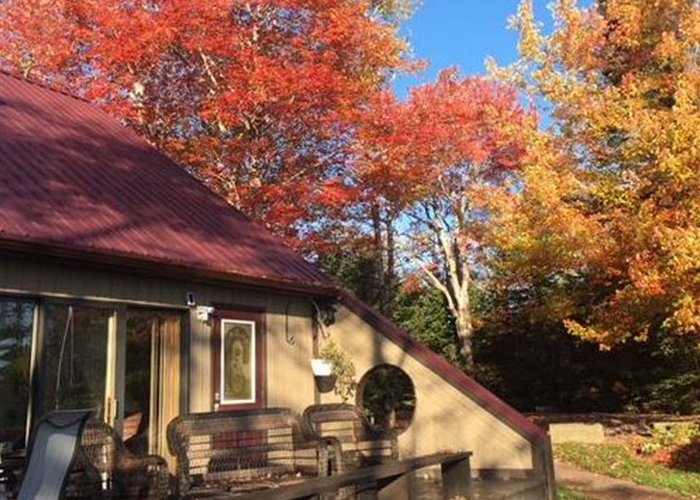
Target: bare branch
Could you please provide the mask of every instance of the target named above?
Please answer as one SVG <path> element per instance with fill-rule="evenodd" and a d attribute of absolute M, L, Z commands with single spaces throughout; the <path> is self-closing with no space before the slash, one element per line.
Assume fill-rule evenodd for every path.
<path fill-rule="evenodd" d="M 441 292 L 442 292 L 446 299 L 451 312 L 456 317 L 458 310 L 456 306 L 455 298 L 448 288 L 440 280 L 425 264 L 421 262 L 420 265 L 421 269 L 427 277 L 430 284 Z"/>
<path fill-rule="evenodd" d="M 212 71 L 211 66 L 212 62 L 210 58 L 205 54 L 201 48 L 198 50 L 201 59 L 204 65 L 205 71 L 210 80 L 214 87 L 218 90 L 219 88 L 219 84 L 217 80 Z"/>

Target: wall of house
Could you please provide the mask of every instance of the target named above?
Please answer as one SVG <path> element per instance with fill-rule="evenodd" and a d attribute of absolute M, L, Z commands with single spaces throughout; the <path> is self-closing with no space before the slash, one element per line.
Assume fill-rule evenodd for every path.
<path fill-rule="evenodd" d="M 515 471 L 533 469 L 533 455 L 529 442 L 510 427 L 485 410 L 415 358 L 369 326 L 351 311 L 342 306 L 336 314 L 336 323 L 328 328 L 329 335 L 353 361 L 359 379 L 373 367 L 385 363 L 399 367 L 411 377 L 416 393 L 416 408 L 412 423 L 399 437 L 400 452 L 402 456 L 422 455 L 442 450 L 468 450 L 474 453 L 471 464 L 473 469 L 503 469 Z M 331 402 L 337 398 L 333 393 L 323 394 L 323 402 Z"/>
<path fill-rule="evenodd" d="M 312 305 L 307 298 L 218 285 L 132 275 L 126 273 L 25 261 L 15 258 L 1 258 L 0 263 L 0 295 L 16 294 L 125 303 L 142 306 L 176 308 L 186 312 L 185 295 L 193 292 L 198 304 L 233 309 L 237 306 L 264 309 L 266 313 L 267 353 L 267 406 L 281 406 L 300 411 L 313 402 L 331 400 L 334 396 L 316 393 L 309 362 L 323 338 L 314 339 L 311 317 Z M 404 457 L 442 450 L 465 449 L 474 452 L 472 464 L 474 469 L 524 471 L 533 469 L 534 451 L 528 440 L 416 359 L 368 325 L 350 310 L 340 306 L 336 316 L 337 322 L 328 329 L 328 333 L 352 359 L 356 367 L 358 379 L 375 365 L 387 363 L 400 367 L 412 378 L 417 394 L 417 408 L 412 424 L 400 437 L 400 450 Z M 211 325 L 197 319 L 191 311 L 189 330 L 189 368 L 183 371 L 183 379 L 190 385 L 184 408 L 192 412 L 212 410 L 214 404 L 212 382 Z"/>
<path fill-rule="evenodd" d="M 211 325 L 201 321 L 185 306 L 186 294 L 193 293 L 198 305 L 212 305 L 226 309 L 248 308 L 265 310 L 267 337 L 267 350 L 268 406 L 282 406 L 301 410 L 314 401 L 314 385 L 309 362 L 313 347 L 311 313 L 312 304 L 304 297 L 282 295 L 256 290 L 135 275 L 123 272 L 82 268 L 3 257 L 0 261 L 0 295 L 22 295 L 78 299 L 88 301 L 123 303 L 146 307 L 179 309 L 186 313 L 190 311 L 189 338 L 190 351 L 189 366 L 183 378 L 189 379 L 189 411 L 210 411 L 213 407 L 211 336 Z"/>

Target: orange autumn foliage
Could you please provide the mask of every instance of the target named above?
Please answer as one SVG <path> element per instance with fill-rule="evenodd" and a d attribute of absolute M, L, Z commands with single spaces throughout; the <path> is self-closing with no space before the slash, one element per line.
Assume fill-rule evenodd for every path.
<path fill-rule="evenodd" d="M 700 125 L 700 7 L 693 0 L 599 0 L 584 8 L 574 0 L 559 0 L 554 3 L 555 31 L 545 36 L 534 18 L 531 1 L 524 1 L 513 23 L 521 32 L 521 59 L 509 68 L 492 67 L 493 75 L 519 86 L 542 105 L 551 118 L 550 126 L 527 135 L 528 152 L 520 189 L 502 190 L 490 200 L 491 209 L 499 214 L 492 227 L 490 243 L 502 252 L 499 267 L 504 286 L 535 289 L 545 283 L 559 291 L 550 295 L 548 306 L 551 318 L 563 321 L 572 333 L 607 348 L 632 339 L 644 341 L 652 334 L 663 333 L 700 336 Z"/>

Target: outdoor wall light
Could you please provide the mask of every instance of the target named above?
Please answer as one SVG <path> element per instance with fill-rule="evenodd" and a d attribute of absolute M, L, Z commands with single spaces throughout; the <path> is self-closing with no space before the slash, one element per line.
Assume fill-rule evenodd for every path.
<path fill-rule="evenodd" d="M 198 320 L 205 322 L 210 321 L 212 317 L 214 312 L 214 308 L 209 306 L 196 306 L 195 311 L 196 316 Z"/>

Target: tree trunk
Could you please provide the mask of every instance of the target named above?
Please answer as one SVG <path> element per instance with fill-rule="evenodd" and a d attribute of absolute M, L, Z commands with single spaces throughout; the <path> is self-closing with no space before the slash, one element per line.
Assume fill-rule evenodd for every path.
<path fill-rule="evenodd" d="M 455 321 L 457 345 L 466 370 L 470 374 L 474 374 L 475 366 L 472 347 L 473 335 L 473 328 L 469 295 L 470 279 L 468 267 L 464 263 L 462 273 L 455 272 L 457 265 L 448 266 L 446 272 L 448 279 L 446 283 L 440 280 L 435 273 L 426 267 L 422 268 L 430 284 L 442 292 L 447 301 L 450 312 Z M 445 253 L 449 256 L 454 255 L 450 252 Z"/>
<path fill-rule="evenodd" d="M 380 312 L 384 312 L 385 293 L 383 283 L 385 275 L 384 256 L 384 242 L 379 203 L 374 203 L 371 210 L 373 233 L 374 258 L 378 267 L 377 271 L 379 278 L 379 290 L 376 291 L 376 306 L 379 308 Z"/>
<path fill-rule="evenodd" d="M 372 205 L 371 214 L 373 233 L 373 243 L 376 261 L 378 267 L 377 272 L 379 279 L 376 301 L 376 305 L 382 313 L 392 317 L 397 279 L 396 276 L 396 259 L 395 255 L 396 247 L 395 238 L 396 230 L 394 226 L 395 218 L 394 213 L 388 208 L 383 208 L 378 202 Z"/>
<path fill-rule="evenodd" d="M 470 271 L 467 258 L 461 250 L 456 237 L 446 231 L 442 231 L 439 226 L 433 226 L 436 239 L 444 260 L 444 282 L 428 269 L 424 268 L 432 284 L 443 293 L 447 300 L 450 311 L 455 321 L 457 345 L 466 370 L 470 374 L 474 374 L 475 368 L 472 345 L 473 337 L 473 328 L 469 293 L 471 285 Z"/>
<path fill-rule="evenodd" d="M 461 357 L 465 364 L 466 371 L 472 376 L 475 371 L 475 365 L 473 355 L 473 330 L 472 319 L 468 304 L 467 302 L 466 306 L 460 305 L 458 314 L 456 318 L 456 331 L 458 347 Z"/>
<path fill-rule="evenodd" d="M 383 279 L 381 284 L 383 291 L 382 312 L 390 317 L 393 317 L 394 298 L 396 285 L 395 262 L 395 245 L 393 221 L 388 214 L 385 221 L 386 235 L 386 246 L 385 250 L 386 260 L 384 267 Z"/>

